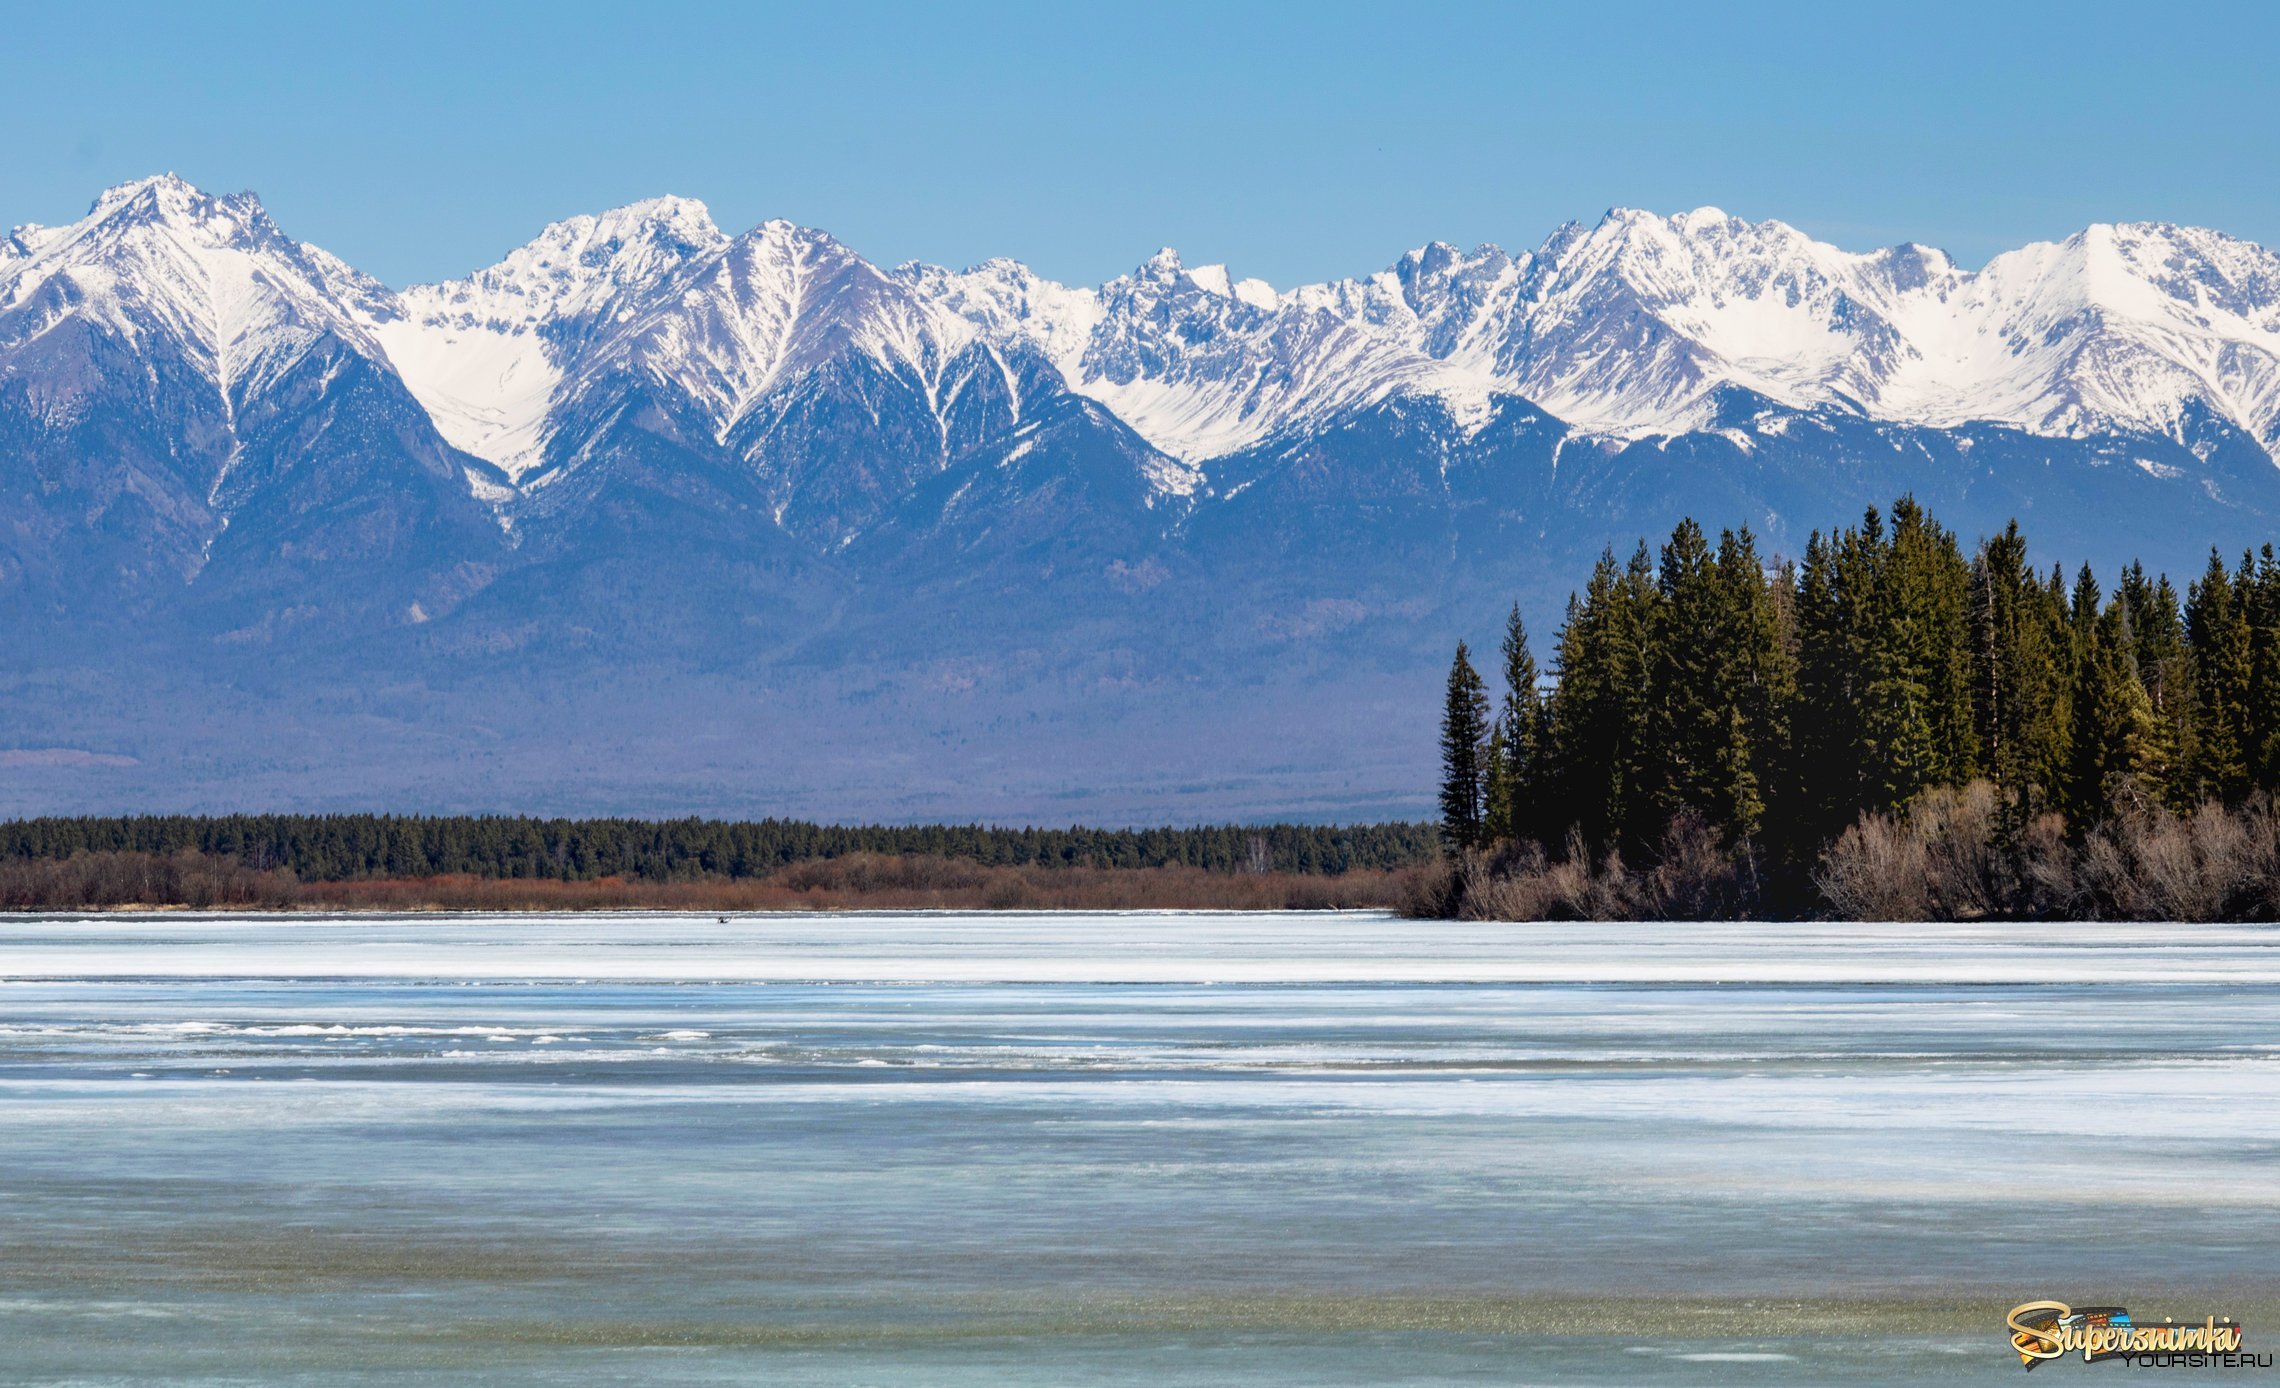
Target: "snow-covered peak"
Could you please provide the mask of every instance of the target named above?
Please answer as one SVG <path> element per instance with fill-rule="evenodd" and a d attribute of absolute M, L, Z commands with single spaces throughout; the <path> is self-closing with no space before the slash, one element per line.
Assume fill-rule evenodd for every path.
<path fill-rule="evenodd" d="M 234 404 L 295 364 L 315 339 L 331 334 L 370 359 L 383 358 L 366 325 L 391 309 L 388 290 L 335 257 L 283 235 L 252 193 L 212 196 L 170 173 L 115 186 L 97 197 L 86 217 L 65 227 L 19 227 L 0 256 L 0 315 L 16 320 L 6 337 L 21 343 L 75 317 L 140 348 L 162 338 Z"/>
<path fill-rule="evenodd" d="M 931 332 L 936 323 L 905 286 L 826 233 L 774 218 L 733 239 L 697 263 L 664 295 L 656 296 L 587 370 L 614 370 L 630 366 L 674 385 L 701 406 L 724 437 L 760 397 L 787 374 L 812 367 L 851 347 L 923 370 L 940 354 Z"/>
<path fill-rule="evenodd" d="M 1428 243 L 1373 277 L 1299 288 L 1283 296 L 1399 338 L 1429 356 L 1483 373 L 1576 424 L 1618 432 L 1667 432 L 1702 426 L 1723 391 L 1739 387 L 1799 408 L 1834 408 L 1933 426 L 1991 420 L 2066 435 L 2118 428 L 2176 432 L 2197 402 L 2274 445 L 2280 436 L 2280 272 L 2270 251 L 2220 233 L 2156 223 L 2090 227 L 2062 242 L 2025 247 L 1968 272 L 1944 252 L 1913 243 L 1856 254 L 1818 241 L 1782 221 L 1749 222 L 1708 206 L 1668 217 L 1626 207 L 1556 231 L 1531 255 Z"/>
<path fill-rule="evenodd" d="M 2217 232 L 2157 223 L 2093 225 L 2060 242 L 2029 245 L 1997 257 L 1976 273 L 1953 272 L 1944 286 L 1895 295 L 1888 311 L 1916 350 L 1873 401 L 1878 411 L 1937 424 L 1992 417 L 2041 432 L 2078 435 L 2117 428 L 2179 433 L 2200 405 L 2246 429 L 2269 447 L 2280 442 L 2280 258 L 2261 247 Z"/>
<path fill-rule="evenodd" d="M 994 258 L 960 272 L 912 262 L 894 272 L 921 299 L 954 318 L 970 324 L 995 344 L 1027 343 L 1043 354 L 1068 380 L 1081 375 L 1081 360 L 1103 312 L 1099 294 L 1090 288 L 1073 288 L 1045 278 L 1017 260 Z"/>
<path fill-rule="evenodd" d="M 42 242 L 40 249 L 52 251 L 73 243 L 72 258 L 85 259 L 124 245 L 147 244 L 156 237 L 209 249 L 231 247 L 254 250 L 283 239 L 252 192 L 216 197 L 170 173 L 119 184 L 99 194 L 81 220 L 58 228 L 21 227 L 14 239 Z"/>
<path fill-rule="evenodd" d="M 1697 234 L 1712 230 L 1747 229 L 1749 224 L 1713 205 L 1705 205 L 1692 210 L 1672 215 L 1666 221 L 1675 228 Z M 1643 220 L 1654 220 L 1654 214 L 1633 209 L 1625 209 L 1627 215 Z M 1784 224 L 1773 222 L 1765 225 L 1791 230 Z"/>
<path fill-rule="evenodd" d="M 460 280 L 414 287 L 402 294 L 403 314 L 376 327 L 401 375 L 449 441 L 517 476 L 539 463 L 554 395 L 569 370 L 612 335 L 629 329 L 671 286 L 726 250 L 729 243 L 701 201 L 667 195 L 556 222 L 496 264 Z"/>
<path fill-rule="evenodd" d="M 1026 329 L 1076 390 L 1102 402 L 1153 445 L 1191 463 L 1226 455 L 1276 434 L 1403 389 L 1479 395 L 1486 384 L 1466 367 L 1438 362 L 1399 337 L 1352 321 L 1304 295 L 1286 296 L 1258 278 L 1235 279 L 1225 265 L 1188 266 L 1168 247 L 1094 292 L 1023 285 L 1030 313 L 985 315 L 980 321 Z"/>
<path fill-rule="evenodd" d="M 118 184 L 102 191 L 90 205 L 88 217 L 92 219 L 106 218 L 122 211 L 160 217 L 179 217 L 191 215 L 208 196 L 171 171 Z"/>
<path fill-rule="evenodd" d="M 693 261 L 722 249 L 728 242 L 701 201 L 667 196 L 634 203 L 597 215 L 579 215 L 550 224 L 533 240 L 510 252 L 501 262 L 463 279 L 406 290 L 404 299 L 416 316 L 509 331 L 604 318 L 629 311 L 629 306 L 687 268 Z"/>
<path fill-rule="evenodd" d="M 1271 312 L 1280 307 L 1280 295 L 1267 281 L 1257 278 L 1234 279 L 1224 264 L 1182 267 L 1175 252 L 1166 250 L 1139 269 L 1132 278 L 1136 282 L 1167 284 L 1179 279 L 1209 294 L 1238 301 L 1251 307 Z"/>
<path fill-rule="evenodd" d="M 1372 276 L 1282 291 L 1218 265 L 1189 266 L 1168 246 L 1096 290 L 1059 284 L 1003 258 L 958 271 L 912 264 L 885 275 L 823 233 L 776 220 L 730 239 L 695 201 L 667 197 L 557 223 L 490 271 L 406 293 L 407 324 L 380 327 L 400 367 L 454 442 L 513 470 L 538 456 L 550 399 L 578 362 L 633 361 L 683 385 L 725 429 L 775 380 L 845 348 L 861 350 L 925 376 L 969 338 L 1036 350 L 1074 388 L 1106 403 L 1152 442 L 1182 458 L 1203 460 L 1396 388 L 1476 395 L 1493 387 L 1528 395 L 1570 422 L 1620 433 L 1700 428 L 1726 389 L 1739 387 L 1800 408 L 1835 408 L 1930 424 L 1992 419 L 2050 432 L 2175 427 L 2195 399 L 2271 441 L 2280 427 L 2271 338 L 2280 297 L 2269 252 L 2229 237 L 2156 223 L 2094 228 L 1963 271 L 1943 251 L 1912 244 L 1858 253 L 1821 243 L 1782 221 L 1748 221 L 1711 206 L 1667 216 L 1629 207 L 1558 229 L 1531 253 L 1428 242 Z"/>
<path fill-rule="evenodd" d="M 1719 387 L 1736 386 L 1806 405 L 1856 397 L 1860 388 L 1849 368 L 1857 352 L 1881 352 L 1890 346 L 1854 300 L 1853 258 L 1776 221 L 1749 223 L 1712 207 L 1666 217 L 1625 208 L 1611 211 L 1586 233 L 1559 235 L 1539 250 L 1505 296 L 1486 308 L 1502 318 L 1490 331 L 1471 333 L 1461 345 L 1477 360 L 1562 417 L 1605 428 L 1676 428 L 1693 426 Z"/>
<path fill-rule="evenodd" d="M 994 260 L 961 272 L 907 265 L 893 275 L 935 313 L 967 324 L 988 340 L 1034 345 L 1075 388 L 1107 404 L 1157 446 L 1188 460 L 1208 459 L 1398 388 L 1476 399 L 1492 388 L 1524 394 L 1585 428 L 1661 433 L 1701 427 L 1735 387 L 1787 404 L 1942 425 L 1987 419 L 2060 434 L 2115 428 L 2175 430 L 2195 400 L 2273 443 L 2280 432 L 2279 346 L 2280 278 L 2269 251 L 2217 233 L 2153 224 L 2089 228 L 2064 242 L 2021 249 L 1974 273 L 1938 250 L 1913 243 L 1858 253 L 1822 243 L 1783 221 L 1750 221 L 1706 206 L 1669 216 L 1624 207 L 1557 230 L 1531 253 L 1429 242 L 1373 276 L 1281 291 L 1218 265 L 1189 266 L 1169 247 L 1095 290 L 1055 284 L 1014 261 Z"/>
<path fill-rule="evenodd" d="M 1487 243 L 1468 253 L 1449 243 L 1433 242 L 1407 253 L 1387 269 L 1367 277 L 1299 287 L 1283 295 L 1283 302 L 1318 308 L 1351 321 L 1389 333 L 1437 360 L 1454 360 L 1481 369 L 1496 356 L 1491 344 L 1470 340 L 1494 323 L 1491 302 L 1511 294 L 1515 276 L 1528 265 L 1526 256 L 1517 262 L 1499 247 Z"/>

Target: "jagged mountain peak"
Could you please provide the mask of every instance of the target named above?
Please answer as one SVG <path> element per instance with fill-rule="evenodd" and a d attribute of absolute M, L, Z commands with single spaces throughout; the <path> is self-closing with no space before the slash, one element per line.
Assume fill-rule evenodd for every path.
<path fill-rule="evenodd" d="M 1491 242 L 1484 242 L 1467 251 L 1453 243 L 1435 240 L 1405 252 L 1387 271 L 1406 278 L 1421 275 L 1439 275 L 1481 264 L 1501 264 L 1512 259 L 1502 246 Z"/>
<path fill-rule="evenodd" d="M 1467 254 L 1437 243 L 1414 249 L 1383 274 L 1294 291 L 1289 297 L 1399 337 L 1435 358 L 1481 370 L 1574 423 L 1618 433 L 1669 433 L 1705 426 L 1720 388 L 1744 389 L 1789 407 L 1863 410 L 1879 418 L 1941 426 L 1982 419 L 2068 436 L 2115 428 L 2174 433 L 2187 426 L 2192 399 L 2270 444 L 2280 439 L 2280 279 L 2269 251 L 2223 234 L 2156 223 L 2101 225 L 1999 256 L 1980 271 L 1963 271 L 1947 253 L 1915 242 L 1861 253 L 1838 249 L 1778 220 L 1748 221 L 1711 206 L 1669 216 L 1619 206 L 1593 224 L 1560 227 L 1535 252 L 1508 259 L 1492 246 Z"/>
<path fill-rule="evenodd" d="M 1104 284 L 1098 292 L 1103 299 L 1112 301 L 1165 292 L 1194 290 L 1270 312 L 1280 306 L 1280 295 L 1268 281 L 1253 277 L 1236 279 L 1225 264 L 1216 263 L 1188 266 L 1176 248 L 1163 247 L 1131 271 Z"/>
<path fill-rule="evenodd" d="M 2280 256 L 2253 242 L 2217 230 L 2182 226 L 2167 222 L 2093 224 L 2068 240 L 2170 298 L 2265 323 L 2280 321 Z"/>
<path fill-rule="evenodd" d="M 7 241 L 8 259 L 24 262 L 45 260 L 52 266 L 96 264 L 108 256 L 133 256 L 167 248 L 193 253 L 226 252 L 273 257 L 287 264 L 294 274 L 322 276 L 361 297 L 386 292 L 379 282 L 320 249 L 294 240 L 277 227 L 256 193 L 211 194 L 170 173 L 118 184 L 97 197 L 82 220 L 61 226 L 24 225 L 14 229 Z"/>
<path fill-rule="evenodd" d="M 668 381 L 699 405 L 724 437 L 760 397 L 788 374 L 812 367 L 853 346 L 904 361 L 925 362 L 933 351 L 928 314 L 906 285 L 883 272 L 827 232 L 773 218 L 732 239 L 627 320 L 627 328 L 594 358 L 603 371 L 631 365 L 653 379 Z"/>
<path fill-rule="evenodd" d="M 497 529 L 470 495 L 465 460 L 453 455 L 394 371 L 373 329 L 397 311 L 388 289 L 335 256 L 284 235 L 251 192 L 214 196 L 171 174 L 120 184 L 95 199 L 87 216 L 65 227 L 18 229 L 0 260 L 0 454 L 13 478 L 30 478 L 86 531 L 119 543 L 101 574 L 69 558 L 56 529 L 22 543 L 26 562 L 129 601 L 221 571 L 290 605 L 315 596 L 298 566 L 351 556 L 366 567 L 325 598 L 374 621 L 398 620 L 444 550 L 446 569 L 497 541 Z"/>
<path fill-rule="evenodd" d="M 597 220 L 602 224 L 611 226 L 638 225 L 672 228 L 693 242 L 718 238 L 720 233 L 707 204 L 701 200 L 672 194 L 664 194 L 626 204 L 601 214 Z"/>
<path fill-rule="evenodd" d="M 605 312 L 629 293 L 638 294 L 679 273 L 694 259 L 720 250 L 729 240 L 714 224 L 704 203 L 669 195 L 634 203 L 595 215 L 582 214 L 551 223 L 532 240 L 509 252 L 499 263 L 459 280 L 411 288 L 404 296 L 417 312 L 508 329 L 588 317 Z"/>
<path fill-rule="evenodd" d="M 172 171 L 123 182 L 105 189 L 90 204 L 87 217 L 100 219 L 124 212 L 148 216 L 179 217 L 191 214 L 202 203 L 219 201 Z M 252 194 L 246 193 L 238 196 L 252 201 Z"/>
<path fill-rule="evenodd" d="M 1021 345 L 1035 350 L 1069 383 L 1082 378 L 1082 358 L 1105 311 L 1098 291 L 1061 284 L 1010 258 L 992 258 L 960 272 L 915 262 L 897 268 L 895 276 L 935 310 L 970 327 L 1000 349 Z"/>
<path fill-rule="evenodd" d="M 701 201 L 665 195 L 553 222 L 495 264 L 459 280 L 412 287 L 401 295 L 402 312 L 377 324 L 376 331 L 401 375 L 451 443 L 516 477 L 539 465 L 557 392 L 582 357 L 632 325 L 666 289 L 722 255 L 731 243 Z"/>
<path fill-rule="evenodd" d="M 1749 221 L 1709 206 L 1665 216 L 1633 208 L 1613 208 L 1580 236 L 1558 233 L 1539 250 L 1537 259 L 1548 266 L 1574 266 L 1589 273 L 1618 273 L 1647 288 L 1675 291 L 1682 286 L 1666 277 L 1671 267 L 1685 267 L 1682 272 L 1700 280 L 1739 265 L 1819 269 L 1825 259 L 1852 259 L 1852 254 L 1814 241 L 1796 228 L 1779 220 Z"/>
<path fill-rule="evenodd" d="M 633 297 L 663 303 L 669 281 L 724 309 L 702 333 L 687 326 L 694 305 L 663 306 L 642 354 L 662 372 L 704 379 L 705 413 L 730 424 L 775 376 L 853 344 L 925 373 L 970 338 L 1037 351 L 1074 388 L 1110 405 L 1159 447 L 1196 462 L 1390 389 L 1518 392 L 1583 427 L 1627 434 L 1704 428 L 1726 386 L 1793 408 L 1835 408 L 1926 423 L 1985 417 L 2045 430 L 2081 432 L 2108 420 L 2158 429 L 2181 397 L 2209 390 L 2171 379 L 2151 402 L 2054 378 L 2121 374 L 2143 382 L 2166 372 L 2094 363 L 2095 351 L 2022 369 L 1989 360 L 1983 341 L 2018 335 L 2023 318 L 2055 324 L 2069 301 L 2124 320 L 2147 316 L 2128 301 L 2197 299 L 2253 324 L 2253 301 L 2280 297 L 2263 286 L 2260 248 L 2152 223 L 2093 230 L 1989 272 L 1964 272 L 1943 252 L 1913 243 L 1864 252 L 1841 251 L 1780 220 L 1752 221 L 1710 205 L 1669 215 L 1624 206 L 1556 230 L 1531 252 L 1429 241 L 1370 277 L 1283 290 L 1164 248 L 1096 289 L 1065 286 L 1003 257 L 957 271 L 915 263 L 884 273 L 824 232 L 775 219 L 709 249 L 671 254 Z M 689 204 L 666 200 L 610 214 L 645 226 L 686 216 Z M 2255 390 L 2218 401 L 2218 414 L 2250 423 L 2273 415 Z M 568 223 L 619 253 L 654 241 Z M 562 304 L 541 309 L 559 339 L 578 313 Z M 612 304 L 612 331 L 631 325 L 641 310 Z"/>
<path fill-rule="evenodd" d="M 20 327 L 42 332 L 62 321 L 75 320 L 130 343 L 146 343 L 153 334 L 171 345 L 233 405 L 293 365 L 316 339 L 330 336 L 372 361 L 386 359 L 367 326 L 393 309 L 387 288 L 336 257 L 284 235 L 252 192 L 215 196 L 170 173 L 116 185 L 95 199 L 86 218 L 63 227 L 21 227 L 8 239 L 9 254 L 0 257 L 0 315 L 14 316 Z"/>
<path fill-rule="evenodd" d="M 207 193 L 170 172 L 116 185 L 97 195 L 80 221 L 57 227 L 30 225 L 17 228 L 10 238 L 19 260 L 70 248 L 72 259 L 85 261 L 123 243 L 161 238 L 204 249 L 298 247 L 276 228 L 256 194 L 248 191 L 224 195 Z"/>

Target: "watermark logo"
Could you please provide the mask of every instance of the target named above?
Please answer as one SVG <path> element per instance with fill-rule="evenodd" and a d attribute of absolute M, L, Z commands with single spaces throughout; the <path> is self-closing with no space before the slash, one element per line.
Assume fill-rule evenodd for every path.
<path fill-rule="evenodd" d="M 2012 1308 L 2006 1319 L 2011 1345 L 2028 1371 L 2043 1362 L 2078 1355 L 2084 1363 L 2118 1359 L 2139 1367 L 2230 1368 L 2272 1368 L 2274 1356 L 2244 1352 L 2244 1327 L 2229 1317 L 2208 1317 L 2198 1323 L 2177 1323 L 2171 1318 L 2140 1323 L 2122 1306 L 2073 1307 L 2062 1301 L 2031 1301 Z"/>

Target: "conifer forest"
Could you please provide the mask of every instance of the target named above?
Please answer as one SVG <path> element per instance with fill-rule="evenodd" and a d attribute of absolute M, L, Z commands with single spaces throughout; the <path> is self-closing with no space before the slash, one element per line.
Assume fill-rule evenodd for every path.
<path fill-rule="evenodd" d="M 2272 798 L 2280 783 L 2280 563 L 2270 545 L 2231 561 L 2218 553 L 2183 587 L 2132 562 L 2107 592 L 2092 569 L 2037 571 L 2017 522 L 1969 548 L 1910 498 L 1832 534 L 1815 533 L 1798 559 L 1768 559 L 1747 527 L 1716 536 L 1689 518 L 1655 551 L 1605 552 L 1569 605 L 1543 668 L 1515 605 L 1493 661 L 1457 644 L 1442 718 L 1441 834 L 1450 861 L 1421 910 L 1481 916 L 1703 916 L 2271 918 L 2280 908 Z"/>

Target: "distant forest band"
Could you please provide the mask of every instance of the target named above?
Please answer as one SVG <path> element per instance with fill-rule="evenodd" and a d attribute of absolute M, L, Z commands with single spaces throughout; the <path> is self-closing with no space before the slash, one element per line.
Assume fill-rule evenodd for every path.
<path fill-rule="evenodd" d="M 792 820 L 643 819 L 328 814 L 295 815 L 56 817 L 0 822 L 0 861 L 61 860 L 80 854 L 198 855 L 229 859 L 257 872 L 285 871 L 306 882 L 466 875 L 502 879 L 590 880 L 604 878 L 657 881 L 756 878 L 797 863 L 859 855 L 924 856 L 996 866 L 1141 869 L 1176 866 L 1211 870 L 1330 874 L 1411 866 L 1433 855 L 1433 829 L 1426 823 L 1390 823 L 1341 827 L 1287 824 L 1138 829 L 1008 828 L 983 825 L 828 825 Z"/>

